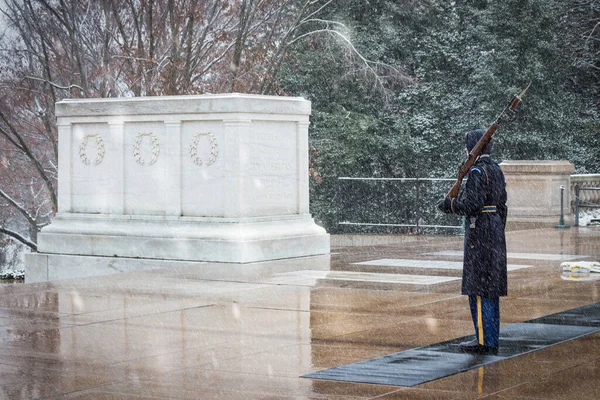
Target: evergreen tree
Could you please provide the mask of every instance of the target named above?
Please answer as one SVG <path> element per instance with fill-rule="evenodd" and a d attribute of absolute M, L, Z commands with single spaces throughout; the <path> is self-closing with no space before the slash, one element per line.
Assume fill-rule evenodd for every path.
<path fill-rule="evenodd" d="M 335 63 L 335 53 L 345 50 L 314 40 L 305 44 L 285 67 L 280 78 L 283 88 L 289 93 L 305 96 L 314 102 L 310 140 L 317 158 L 313 160 L 313 166 L 320 179 L 312 181 L 313 211 L 332 231 L 336 231 L 339 218 L 338 176 L 433 177 L 453 177 L 464 155 L 463 133 L 476 128 L 487 128 L 514 95 L 532 81 L 532 86 L 513 117 L 497 130 L 495 152 L 498 160 L 535 159 L 565 159 L 571 161 L 579 173 L 598 173 L 600 154 L 599 134 L 597 61 L 592 55 L 597 47 L 584 47 L 581 41 L 591 31 L 590 24 L 580 24 L 585 0 L 508 0 L 501 2 L 480 0 L 444 1 L 338 1 L 328 18 L 343 22 L 349 29 L 353 43 L 367 58 L 399 67 L 415 79 L 407 86 L 390 86 L 384 91 L 375 89 L 372 81 Z M 591 21 L 600 15 L 595 8 L 587 17 Z"/>

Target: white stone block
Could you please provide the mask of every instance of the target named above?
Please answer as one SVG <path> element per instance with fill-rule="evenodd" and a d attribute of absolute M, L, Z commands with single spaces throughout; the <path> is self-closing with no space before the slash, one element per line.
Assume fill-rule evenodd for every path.
<path fill-rule="evenodd" d="M 69 255 L 41 254 L 32 253 L 27 255 L 28 270 L 26 268 L 25 283 L 32 283 L 66 279 L 83 278 L 87 277 L 109 275 L 128 272 L 140 271 L 170 267 L 185 266 L 200 267 L 206 263 L 200 262 L 189 262 L 166 260 L 140 259 L 133 258 L 111 257 L 102 257 Z"/>
<path fill-rule="evenodd" d="M 308 213 L 308 132 L 310 102 L 300 98 L 229 94 L 225 95 L 157 97 L 118 99 L 73 99 L 57 103 L 56 112 L 59 128 L 59 212 L 52 225 L 43 229 L 38 238 L 39 253 L 90 256 L 244 263 L 329 253 L 329 236 L 324 229 L 316 225 Z M 51 264 L 47 264 L 48 280 L 72 275 L 72 259 L 66 259 L 61 268 L 58 256 L 53 256 Z M 32 265 L 31 275 L 40 276 L 39 260 L 32 260 Z M 87 267 L 90 274 L 96 274 L 94 264 Z"/>
<path fill-rule="evenodd" d="M 44 254 L 34 253 L 26 253 L 24 258 L 25 266 L 25 276 L 24 278 L 26 283 L 44 282 L 48 280 L 48 255 Z"/>

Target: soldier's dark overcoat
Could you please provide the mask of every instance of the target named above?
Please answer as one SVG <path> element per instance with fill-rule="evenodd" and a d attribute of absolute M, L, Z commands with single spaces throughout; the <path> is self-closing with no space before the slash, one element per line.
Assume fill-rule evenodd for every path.
<path fill-rule="evenodd" d="M 487 155 L 479 158 L 470 171 L 464 189 L 457 198 L 452 201 L 451 208 L 453 213 L 467 217 L 464 246 L 464 260 L 462 286 L 462 295 L 475 295 L 485 297 L 507 296 L 507 271 L 505 229 L 507 213 L 506 201 L 505 178 L 499 166 Z M 482 212 L 483 206 L 496 206 L 496 212 Z"/>

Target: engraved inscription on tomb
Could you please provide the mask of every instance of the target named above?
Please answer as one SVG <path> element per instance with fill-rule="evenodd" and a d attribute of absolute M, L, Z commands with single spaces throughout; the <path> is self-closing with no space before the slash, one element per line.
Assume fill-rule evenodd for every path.
<path fill-rule="evenodd" d="M 284 177 L 263 177 L 259 178 L 255 178 L 250 182 L 248 193 L 247 191 L 248 199 L 253 203 L 260 204 L 266 202 L 273 204 L 283 205 L 295 201 L 295 197 L 290 195 L 295 183 L 295 179 L 287 179 Z"/>
<path fill-rule="evenodd" d="M 247 165 L 252 173 L 256 173 L 261 175 L 268 174 L 287 175 L 294 173 L 296 165 L 296 150 L 294 137 L 280 131 L 276 128 L 272 128 L 265 131 L 256 131 L 251 134 L 250 141 L 250 151 L 251 155 Z"/>
<path fill-rule="evenodd" d="M 293 136 L 292 137 L 287 133 L 283 133 L 275 131 L 267 132 L 262 132 L 256 135 L 258 139 L 259 137 L 261 141 L 266 142 L 270 142 L 283 143 L 290 140 Z"/>
<path fill-rule="evenodd" d="M 253 172 L 262 173 L 281 173 L 292 172 L 294 168 L 292 163 L 288 161 L 282 160 L 273 160 L 264 158 L 259 156 L 256 161 L 250 162 L 249 166 Z"/>

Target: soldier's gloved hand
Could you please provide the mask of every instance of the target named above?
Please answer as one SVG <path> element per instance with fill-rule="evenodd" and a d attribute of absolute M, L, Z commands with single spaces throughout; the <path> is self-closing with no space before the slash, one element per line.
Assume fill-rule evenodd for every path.
<path fill-rule="evenodd" d="M 441 211 L 445 213 L 451 213 L 451 204 L 452 200 L 450 197 L 446 197 L 446 198 L 439 200 L 437 204 L 437 208 Z"/>

